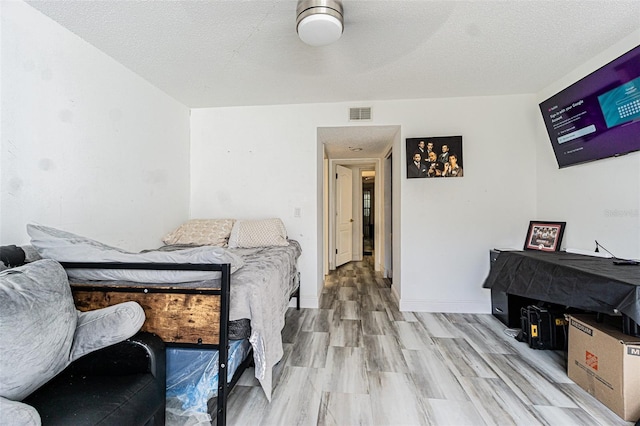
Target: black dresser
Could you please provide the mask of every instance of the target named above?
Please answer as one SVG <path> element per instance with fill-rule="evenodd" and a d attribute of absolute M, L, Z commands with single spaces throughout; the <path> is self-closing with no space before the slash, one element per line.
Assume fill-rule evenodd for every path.
<path fill-rule="evenodd" d="M 519 327 L 520 308 L 532 304 L 544 302 L 591 312 L 622 317 L 623 333 L 640 336 L 640 266 L 621 266 L 614 264 L 612 259 L 599 258 L 561 252 L 517 251 L 492 250 L 490 254 L 491 268 L 483 286 L 491 289 L 492 305 L 493 314 L 509 327 Z"/>

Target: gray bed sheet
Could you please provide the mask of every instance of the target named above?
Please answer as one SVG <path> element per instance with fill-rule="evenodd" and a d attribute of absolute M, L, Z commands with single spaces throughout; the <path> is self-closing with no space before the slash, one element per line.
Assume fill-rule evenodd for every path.
<path fill-rule="evenodd" d="M 280 246 L 253 248 L 236 248 L 227 250 L 242 257 L 244 266 L 231 275 L 230 321 L 249 319 L 251 324 L 251 333 L 249 340 L 252 346 L 255 365 L 255 376 L 259 381 L 268 399 L 271 400 L 272 380 L 272 367 L 283 357 L 283 348 L 281 335 L 291 294 L 296 290 L 299 284 L 297 269 L 297 261 L 301 253 L 300 244 L 295 240 L 289 240 L 289 246 Z M 171 284 L 172 288 L 191 288 L 195 287 L 220 288 L 220 280 L 214 280 Z M 132 286 L 131 282 L 117 281 L 109 281 L 109 286 Z M 185 246 L 165 246 L 158 250 L 176 250 Z M 140 282 L 134 285 L 140 286 Z"/>

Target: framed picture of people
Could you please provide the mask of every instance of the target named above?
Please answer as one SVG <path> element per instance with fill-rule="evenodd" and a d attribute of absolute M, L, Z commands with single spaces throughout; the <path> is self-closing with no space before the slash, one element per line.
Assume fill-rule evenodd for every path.
<path fill-rule="evenodd" d="M 407 172 L 407 178 L 434 178 L 463 177 L 464 173 L 462 143 L 462 136 L 440 136 L 436 137 L 406 138 Z"/>
<path fill-rule="evenodd" d="M 559 251 L 566 223 L 567 222 L 535 221 L 530 221 L 529 227 L 525 241 L 524 250 L 532 250 L 547 251 L 551 252 L 555 251 Z"/>

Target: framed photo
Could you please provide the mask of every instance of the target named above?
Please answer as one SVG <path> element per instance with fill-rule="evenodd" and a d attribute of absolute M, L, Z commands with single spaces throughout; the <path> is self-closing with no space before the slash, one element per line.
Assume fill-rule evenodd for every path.
<path fill-rule="evenodd" d="M 567 222 L 535 221 L 530 221 L 529 227 L 524 247 L 525 250 L 534 250 L 552 252 L 559 251 L 566 223 Z"/>
<path fill-rule="evenodd" d="M 452 177 L 463 177 L 462 136 L 445 136 L 443 137 L 434 137 L 406 138 L 406 144 L 407 178 L 429 178 Z"/>

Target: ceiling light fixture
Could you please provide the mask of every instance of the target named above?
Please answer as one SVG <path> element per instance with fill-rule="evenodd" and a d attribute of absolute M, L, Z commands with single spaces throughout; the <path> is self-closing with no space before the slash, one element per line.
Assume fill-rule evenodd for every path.
<path fill-rule="evenodd" d="M 363 150 L 363 148 L 357 147 L 348 147 L 349 150 L 353 152 L 359 152 Z"/>
<path fill-rule="evenodd" d="M 299 0 L 297 6 L 297 12 L 296 29 L 301 40 L 305 43 L 312 46 L 322 46 L 330 44 L 337 41 L 341 36 L 343 32 L 343 9 L 341 0 Z"/>

